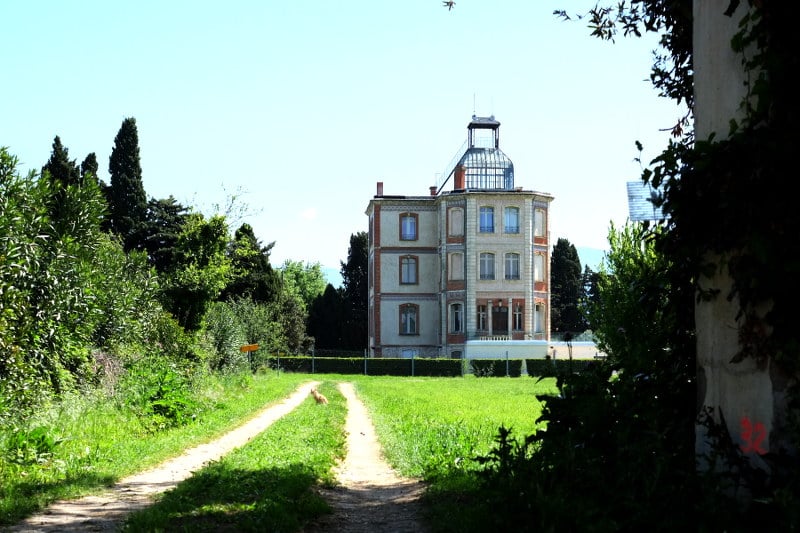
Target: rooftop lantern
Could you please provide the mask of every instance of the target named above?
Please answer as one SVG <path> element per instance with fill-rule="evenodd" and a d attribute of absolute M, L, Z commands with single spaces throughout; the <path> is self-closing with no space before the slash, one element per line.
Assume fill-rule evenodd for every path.
<path fill-rule="evenodd" d="M 459 189 L 500 190 L 514 190 L 514 177 L 513 162 L 499 149 L 499 128 L 500 124 L 493 116 L 487 117 L 478 117 L 474 115 L 468 126 L 468 147 L 455 167 L 455 178 L 454 188 Z"/>

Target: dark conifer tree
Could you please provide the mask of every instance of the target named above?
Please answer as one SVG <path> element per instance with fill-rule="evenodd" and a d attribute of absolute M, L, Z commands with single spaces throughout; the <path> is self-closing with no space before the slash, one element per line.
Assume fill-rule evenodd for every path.
<path fill-rule="evenodd" d="M 96 183 L 100 183 L 98 176 L 99 165 L 97 159 L 96 154 L 93 152 L 89 153 L 81 164 L 80 171 L 80 176 L 82 181 L 85 180 L 87 175 L 91 175 Z"/>
<path fill-rule="evenodd" d="M 308 335 L 315 338 L 315 348 L 330 349 L 344 349 L 343 336 L 345 329 L 345 319 L 347 315 L 345 308 L 344 292 L 328 283 L 324 292 L 313 301 L 309 309 L 308 324 Z"/>
<path fill-rule="evenodd" d="M 367 233 L 362 231 L 351 235 L 347 262 L 341 264 L 346 314 L 345 327 L 343 338 L 343 348 L 356 349 L 366 349 L 368 335 L 367 326 L 368 286 L 368 246 Z"/>
<path fill-rule="evenodd" d="M 63 188 L 70 185 L 74 185 L 80 182 L 81 175 L 75 160 L 70 161 L 67 147 L 63 146 L 59 136 L 55 136 L 52 148 L 52 152 L 49 159 L 42 169 L 42 176 L 47 175 L 50 182 L 55 190 Z"/>
<path fill-rule="evenodd" d="M 176 201 L 172 195 L 167 198 L 158 200 L 152 197 L 148 203 L 147 218 L 141 233 L 143 247 L 146 251 L 150 262 L 159 273 L 171 272 L 178 263 L 178 256 L 176 245 L 184 223 L 188 214 L 188 209 Z"/>
<path fill-rule="evenodd" d="M 282 286 L 280 274 L 270 264 L 269 257 L 274 241 L 264 247 L 256 237 L 253 229 L 248 223 L 244 223 L 236 230 L 230 252 L 231 260 L 234 271 L 234 278 L 221 294 L 220 299 L 224 300 L 241 297 L 247 297 L 258 303 L 276 302 Z"/>
<path fill-rule="evenodd" d="M 574 334 L 583 332 L 586 328 L 586 322 L 581 311 L 582 283 L 582 275 L 581 263 L 576 248 L 567 239 L 559 238 L 553 249 L 551 260 L 551 323 L 553 332 L 563 334 L 568 332 Z"/>
<path fill-rule="evenodd" d="M 109 162 L 110 186 L 109 194 L 110 226 L 111 230 L 121 237 L 126 250 L 143 248 L 142 233 L 147 216 L 147 197 L 143 186 L 139 152 L 138 133 L 135 118 L 130 117 L 124 120 L 116 137 Z"/>

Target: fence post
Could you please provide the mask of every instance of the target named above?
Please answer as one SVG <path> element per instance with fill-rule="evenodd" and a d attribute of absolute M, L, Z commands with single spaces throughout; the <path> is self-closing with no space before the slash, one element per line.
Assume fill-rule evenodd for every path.
<path fill-rule="evenodd" d="M 368 375 L 367 372 L 367 349 L 364 349 L 364 374 L 365 376 Z"/>
<path fill-rule="evenodd" d="M 509 360 L 508 351 L 505 352 L 506 356 L 506 377 L 509 377 Z"/>
<path fill-rule="evenodd" d="M 415 366 L 414 368 L 415 362 L 415 354 L 416 353 L 412 352 L 411 365 L 411 376 L 414 377 L 415 373 Z"/>
<path fill-rule="evenodd" d="M 313 347 L 311 352 L 312 362 L 312 374 L 316 373 L 315 372 L 315 350 Z"/>

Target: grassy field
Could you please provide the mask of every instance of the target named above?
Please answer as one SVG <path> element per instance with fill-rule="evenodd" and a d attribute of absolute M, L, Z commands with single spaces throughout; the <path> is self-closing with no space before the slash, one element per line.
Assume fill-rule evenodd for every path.
<path fill-rule="evenodd" d="M 35 421 L 63 442 L 54 447 L 53 454 L 36 465 L 10 461 L 8 451 L 0 462 L 1 485 L 0 524 L 10 524 L 57 498 L 72 497 L 94 491 L 126 475 L 155 464 L 189 446 L 212 439 L 270 403 L 291 393 L 301 381 L 322 380 L 322 391 L 330 400 L 330 409 L 320 410 L 308 401 L 240 449 L 204 469 L 173 491 L 164 494 L 157 505 L 131 518 L 129 530 L 252 531 L 263 527 L 275 531 L 295 531 L 305 522 L 327 511 L 326 504 L 314 495 L 313 485 L 330 483 L 330 468 L 343 453 L 345 404 L 335 387 L 339 381 L 352 381 L 371 414 L 388 461 L 403 474 L 423 478 L 429 485 L 427 504 L 429 515 L 437 531 L 466 530 L 469 514 L 459 511 L 460 517 L 442 519 L 463 504 L 478 512 L 473 493 L 478 466 L 474 458 L 489 452 L 502 425 L 520 438 L 533 431 L 541 407 L 535 395 L 555 392 L 554 379 L 540 382 L 533 378 L 411 378 L 283 373 L 233 378 L 217 383 L 202 393 L 208 406 L 200 420 L 180 428 L 150 434 L 142 433 L 118 405 L 80 398 L 44 414 Z M 0 449 L 8 450 L 9 434 L 3 434 Z"/>

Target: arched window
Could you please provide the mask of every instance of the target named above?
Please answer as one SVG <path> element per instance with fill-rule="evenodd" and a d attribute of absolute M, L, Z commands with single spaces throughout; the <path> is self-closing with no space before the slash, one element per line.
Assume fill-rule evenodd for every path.
<path fill-rule="evenodd" d="M 491 280 L 495 279 L 495 257 L 493 253 L 484 252 L 479 255 L 479 276 L 481 280 Z"/>
<path fill-rule="evenodd" d="M 404 213 L 400 215 L 400 240 L 418 240 L 418 214 L 414 213 Z"/>
<path fill-rule="evenodd" d="M 520 255 L 517 253 L 505 253 L 505 279 L 510 280 L 516 280 L 520 279 Z"/>
<path fill-rule="evenodd" d="M 402 304 L 400 307 L 400 311 L 399 315 L 400 319 L 400 335 L 418 335 L 419 311 L 419 306 L 415 304 Z"/>
<path fill-rule="evenodd" d="M 415 256 L 402 256 L 400 259 L 400 284 L 418 284 L 418 258 Z"/>
<path fill-rule="evenodd" d="M 514 234 L 518 234 L 520 231 L 520 225 L 519 208 L 515 207 L 506 207 L 504 211 L 504 233 Z"/>

